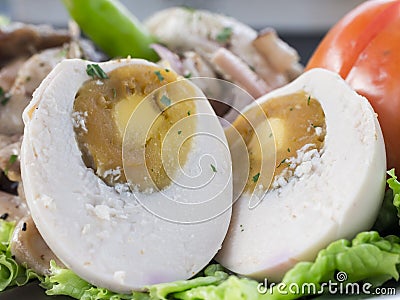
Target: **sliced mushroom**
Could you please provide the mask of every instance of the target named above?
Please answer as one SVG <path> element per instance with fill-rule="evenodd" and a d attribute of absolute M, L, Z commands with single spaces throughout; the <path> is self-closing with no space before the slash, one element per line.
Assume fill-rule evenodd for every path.
<path fill-rule="evenodd" d="M 204 77 L 215 78 L 216 74 L 212 68 L 203 57 L 202 57 L 197 53 L 193 51 L 187 51 L 183 53 L 182 65 L 183 63 L 183 75 L 186 75 L 188 77 Z"/>
<path fill-rule="evenodd" d="M 21 219 L 16 226 L 11 241 L 11 252 L 15 257 L 16 261 L 21 264 L 25 264 L 36 272 L 43 275 L 49 275 L 50 260 L 54 260 L 59 266 L 64 266 L 49 248 L 38 231 L 30 215 Z"/>
<path fill-rule="evenodd" d="M 23 130 L 22 113 L 24 109 L 31 99 L 33 91 L 38 87 L 41 82 L 54 67 L 57 64 L 62 60 L 66 58 L 75 58 L 84 56 L 78 45 L 77 47 L 74 42 L 72 47 L 67 47 L 47 49 L 30 57 L 22 66 L 19 70 L 17 77 L 10 91 L 11 99 L 4 105 L 0 111 L 0 133 L 8 135 L 15 134 L 22 134 Z"/>
<path fill-rule="evenodd" d="M 265 58 L 276 71 L 281 73 L 285 73 L 290 70 L 291 70 L 294 65 L 297 65 L 300 58 L 296 50 L 291 47 L 285 42 L 279 38 L 275 30 L 271 28 L 266 28 L 259 33 L 256 39 L 253 40 L 253 44 L 259 53 L 265 57 Z"/>
<path fill-rule="evenodd" d="M 183 73 L 183 68 L 182 63 L 178 55 L 172 52 L 172 51 L 165 47 L 159 44 L 152 44 L 151 47 L 158 54 L 161 59 L 161 66 L 165 63 L 171 67 L 174 71 L 181 75 L 185 75 Z"/>
<path fill-rule="evenodd" d="M 47 25 L 31 25 L 20 23 L 11 23 L 8 25 L 1 27 L 0 32 L 0 61 L 3 62 L 18 57 L 31 55 L 41 50 L 54 47 L 60 46 L 70 41 L 71 37 L 67 30 L 57 30 Z"/>
<path fill-rule="evenodd" d="M 18 221 L 25 216 L 28 215 L 28 209 L 26 203 L 22 201 L 20 197 L 6 193 L 7 192 L 0 191 L 0 218 L 4 220 L 11 221 Z"/>
<path fill-rule="evenodd" d="M 26 203 L 26 199 L 24 190 L 23 185 L 23 181 L 21 181 L 18 183 L 17 192 L 18 196 L 23 203 Z"/>
<path fill-rule="evenodd" d="M 257 32 L 248 26 L 232 18 L 202 10 L 190 10 L 180 7 L 174 7 L 158 12 L 148 19 L 145 23 L 149 31 L 171 50 L 180 53 L 187 51 L 195 51 L 207 60 L 210 60 L 219 47 L 223 47 L 227 49 L 242 60 L 255 73 L 266 82 L 269 87 L 274 88 L 282 86 L 288 82 L 287 74 L 276 71 L 264 57 L 254 47 L 253 42 L 257 37 Z"/>
<path fill-rule="evenodd" d="M 297 62 L 297 63 L 292 64 L 288 70 L 286 72 L 287 78 L 291 81 L 295 79 L 300 75 L 303 73 L 304 69 L 303 65 Z"/>
<path fill-rule="evenodd" d="M 68 24 L 69 30 L 71 37 L 71 42 L 67 44 L 64 44 L 64 49 L 66 53 L 66 58 L 82 58 L 87 60 L 96 61 L 102 61 L 107 59 L 106 55 L 102 53 L 97 51 L 93 43 L 89 40 L 81 38 L 81 34 L 79 26 L 76 22 L 71 20 Z"/>
<path fill-rule="evenodd" d="M 271 88 L 254 72 L 249 68 L 247 64 L 238 57 L 228 50 L 224 48 L 219 48 L 213 56 L 211 60 L 224 76 L 227 79 L 232 81 L 240 86 L 249 92 L 252 96 L 256 98 L 268 92 Z"/>
<path fill-rule="evenodd" d="M 20 140 L 21 136 L 22 135 L 16 134 L 18 135 L 11 135 L 11 136 L 0 134 L 0 150 L 7 146 L 16 142 Z"/>
<path fill-rule="evenodd" d="M 18 73 L 18 71 L 25 61 L 25 59 L 21 58 L 20 58 L 9 63 L 0 70 L 0 86 L 4 92 L 8 92 L 10 90 L 14 83 Z"/>
<path fill-rule="evenodd" d="M 8 178 L 12 181 L 21 181 L 21 177 L 20 164 L 19 158 L 21 146 L 21 141 L 18 141 L 5 147 L 0 150 L 0 168 Z"/>
<path fill-rule="evenodd" d="M 187 51 L 182 54 L 183 76 L 190 78 L 217 78 L 218 76 L 213 69 L 206 60 L 197 53 L 193 51 Z M 219 100 L 223 99 L 222 93 L 227 92 L 223 90 L 221 85 L 219 81 L 208 80 L 194 79 L 194 83 L 200 88 L 202 89 L 210 102 L 210 103 L 217 115 L 222 117 L 226 115 L 231 108 L 231 106 L 224 102 Z"/>

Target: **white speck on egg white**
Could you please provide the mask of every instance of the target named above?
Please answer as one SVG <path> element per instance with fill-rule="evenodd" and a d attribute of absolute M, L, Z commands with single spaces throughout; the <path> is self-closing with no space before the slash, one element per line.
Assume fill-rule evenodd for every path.
<path fill-rule="evenodd" d="M 87 133 L 88 131 L 85 124 L 86 118 L 88 115 L 89 114 L 85 111 L 86 112 L 80 112 L 76 111 L 72 113 L 73 126 L 76 128 L 80 128 L 85 132 Z"/>
<path fill-rule="evenodd" d="M 83 235 L 87 234 L 90 230 L 91 226 L 90 224 L 85 224 L 83 227 L 81 232 L 82 234 Z"/>
<path fill-rule="evenodd" d="M 118 271 L 114 272 L 114 276 L 113 274 L 115 280 L 120 283 L 123 284 L 125 280 L 126 274 L 126 272 L 122 271 Z"/>
<path fill-rule="evenodd" d="M 45 208 L 55 209 L 55 204 L 52 198 L 44 194 L 40 197 L 40 200 L 43 204 Z"/>

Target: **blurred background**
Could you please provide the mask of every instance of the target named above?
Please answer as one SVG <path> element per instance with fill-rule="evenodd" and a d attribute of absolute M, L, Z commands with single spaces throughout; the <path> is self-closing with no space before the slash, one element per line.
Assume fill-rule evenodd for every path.
<path fill-rule="evenodd" d="M 347 12 L 365 0 L 245 0 L 145 0 L 121 0 L 141 21 L 156 11 L 170 6 L 183 5 L 195 8 L 202 8 L 232 16 L 257 29 L 261 29 L 268 26 L 276 28 L 280 36 L 299 51 L 303 64 L 307 61 L 318 43 L 329 28 Z M 13 20 L 37 24 L 42 23 L 49 23 L 59 27 L 66 27 L 68 16 L 60 0 L 0 0 L 0 10 L 2 14 L 8 16 Z"/>

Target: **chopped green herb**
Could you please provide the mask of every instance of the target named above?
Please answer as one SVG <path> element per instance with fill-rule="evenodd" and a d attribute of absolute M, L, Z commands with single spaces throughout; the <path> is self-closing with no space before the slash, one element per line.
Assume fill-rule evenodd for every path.
<path fill-rule="evenodd" d="M 160 98 L 160 102 L 164 104 L 165 106 L 169 106 L 171 105 L 171 101 L 166 95 L 162 95 L 161 100 Z"/>
<path fill-rule="evenodd" d="M 69 51 L 65 48 L 63 49 L 59 52 L 57 56 L 60 57 L 66 57 L 66 56 L 68 52 Z"/>
<path fill-rule="evenodd" d="M 269 137 L 270 139 L 273 135 L 271 132 L 269 135 Z"/>
<path fill-rule="evenodd" d="M 188 72 L 183 75 L 185 79 L 186 77 L 187 79 L 192 77 L 192 76 L 191 72 Z"/>
<path fill-rule="evenodd" d="M 217 171 L 216 167 L 212 164 L 210 164 L 211 168 L 213 172 L 217 172 Z"/>
<path fill-rule="evenodd" d="M 309 94 L 307 101 L 307 105 L 311 104 L 310 103 L 311 97 Z"/>
<path fill-rule="evenodd" d="M 113 98 L 116 98 L 117 94 L 116 88 L 112 88 L 113 96 Z"/>
<path fill-rule="evenodd" d="M 286 162 L 287 159 L 285 158 L 278 164 L 277 168 L 279 168 L 282 164 Z"/>
<path fill-rule="evenodd" d="M 289 110 L 292 111 L 293 111 L 293 107 L 290 107 Z"/>
<path fill-rule="evenodd" d="M 242 232 L 244 231 L 244 228 L 242 224 L 240 224 L 241 233 Z"/>
<path fill-rule="evenodd" d="M 182 8 L 186 9 L 187 11 L 192 13 L 196 11 L 196 9 L 192 7 L 186 5 L 182 5 Z"/>
<path fill-rule="evenodd" d="M 261 173 L 258 173 L 252 177 L 253 182 L 256 183 L 258 181 L 260 174 Z"/>
<path fill-rule="evenodd" d="M 110 78 L 108 76 L 101 67 L 97 64 L 88 64 L 86 68 L 86 73 L 94 79 L 96 77 L 102 79 L 106 79 Z"/>
<path fill-rule="evenodd" d="M 178 132 L 178 134 L 179 136 L 182 132 L 180 129 Z"/>
<path fill-rule="evenodd" d="M 291 152 L 290 148 L 287 148 L 287 152 Z"/>
<path fill-rule="evenodd" d="M 255 71 L 255 67 L 251 65 L 249 65 L 250 71 L 251 69 L 254 73 Z"/>
<path fill-rule="evenodd" d="M 29 77 L 28 75 L 25 80 L 27 82 L 29 82 L 31 79 L 30 75 Z"/>
<path fill-rule="evenodd" d="M 165 73 L 166 71 L 167 73 L 171 71 L 169 69 L 165 69 Z"/>
<path fill-rule="evenodd" d="M 4 170 L 4 173 L 7 177 L 9 169 L 16 161 L 18 157 L 19 156 L 15 154 L 11 154 L 13 155 L 10 155 L 10 157 L 6 167 Z"/>
<path fill-rule="evenodd" d="M 224 27 L 218 34 L 216 37 L 216 41 L 220 43 L 227 43 L 230 39 L 233 31 L 231 27 Z"/>
<path fill-rule="evenodd" d="M 0 101 L 3 106 L 5 106 L 7 104 L 11 97 L 9 94 L 4 91 L 2 87 L 0 87 Z"/>
<path fill-rule="evenodd" d="M 16 162 L 16 161 L 18 157 L 18 155 L 14 154 L 12 154 L 11 156 L 10 154 L 9 163 L 11 165 Z"/>
<path fill-rule="evenodd" d="M 158 78 L 161 83 L 164 79 L 164 78 L 159 70 L 155 71 L 154 72 Z"/>
<path fill-rule="evenodd" d="M 191 111 L 189 110 L 187 113 L 188 117 L 189 116 L 191 115 Z"/>

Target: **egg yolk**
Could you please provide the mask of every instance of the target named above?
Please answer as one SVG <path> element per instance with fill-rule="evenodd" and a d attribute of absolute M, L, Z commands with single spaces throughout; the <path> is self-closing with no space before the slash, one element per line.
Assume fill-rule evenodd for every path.
<path fill-rule="evenodd" d="M 137 146 L 145 152 L 133 151 L 127 155 L 128 159 L 142 166 L 136 169 L 135 178 L 144 178 L 150 175 L 153 184 L 157 189 L 162 189 L 169 185 L 171 180 L 166 171 L 180 166 L 166 166 L 162 159 L 162 148 L 166 135 L 168 134 L 168 146 L 173 147 L 181 144 L 179 134 L 173 135 L 168 133 L 170 129 L 180 121 L 188 116 L 188 112 L 195 113 L 195 105 L 193 101 L 186 101 L 175 104 L 173 95 L 169 95 L 167 88 L 161 93 L 154 92 L 150 97 L 146 97 L 157 89 L 178 80 L 177 74 L 170 70 L 148 65 L 132 64 L 115 69 L 107 74 L 109 78 L 103 79 L 96 78 L 86 81 L 75 96 L 73 111 L 76 138 L 81 151 L 83 160 L 87 167 L 92 168 L 99 177 L 108 185 L 113 186 L 118 183 L 126 183 L 130 177 L 125 175 L 122 152 L 124 134 L 131 116 L 137 108 L 141 105 L 141 114 L 136 114 L 134 121 L 137 126 L 129 127 L 145 135 L 145 140 L 133 142 L 142 144 Z M 190 139 L 177 151 L 180 163 L 185 164 L 191 146 Z M 194 118 L 186 123 L 185 130 L 186 134 L 194 133 L 195 129 Z M 146 123 L 151 118 L 152 122 L 150 128 L 143 128 L 142 124 Z M 141 186 L 140 189 L 144 189 L 148 186 Z M 133 137 L 135 132 L 128 135 Z"/>
<path fill-rule="evenodd" d="M 265 183 L 260 175 L 262 163 L 274 167 L 272 181 L 280 175 L 284 170 L 288 168 L 291 158 L 296 157 L 296 152 L 305 146 L 310 145 L 307 151 L 313 149 L 322 150 L 326 132 L 325 115 L 319 102 L 303 91 L 299 92 L 271 99 L 261 105 L 262 110 L 258 109 L 251 110 L 245 114 L 246 117 L 240 116 L 233 124 L 245 141 L 249 155 L 249 164 L 250 168 L 246 186 L 246 190 L 253 191 L 256 186 L 261 185 L 268 188 L 271 177 L 266 176 Z M 270 125 L 270 133 L 261 135 L 255 134 L 261 126 L 269 126 L 260 115 L 263 111 L 267 117 Z M 252 120 L 251 125 L 248 120 Z M 275 153 L 270 153 L 275 149 Z"/>

